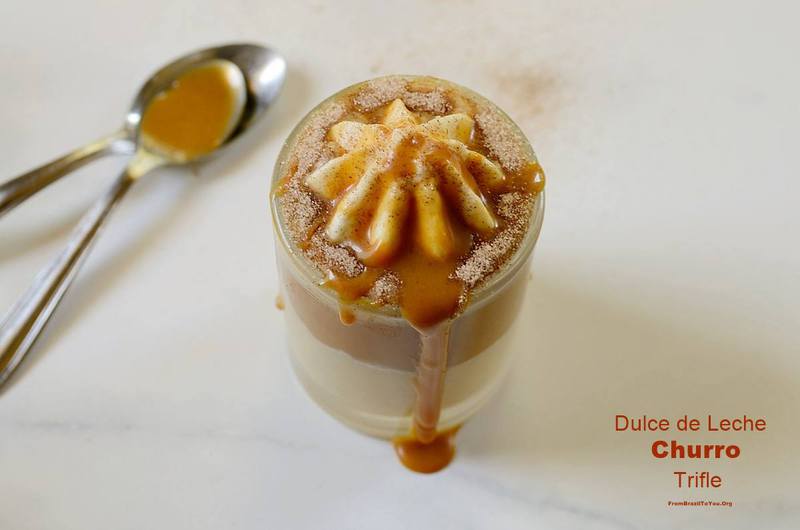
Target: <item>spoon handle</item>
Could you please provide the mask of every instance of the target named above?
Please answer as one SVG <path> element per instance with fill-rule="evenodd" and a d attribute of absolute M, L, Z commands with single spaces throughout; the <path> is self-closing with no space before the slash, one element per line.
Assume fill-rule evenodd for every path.
<path fill-rule="evenodd" d="M 46 164 L 8 181 L 0 185 L 0 217 L 31 196 L 68 173 L 80 167 L 93 160 L 110 153 L 129 154 L 133 152 L 134 144 L 130 139 L 129 133 L 123 129 L 93 142 Z"/>
<path fill-rule="evenodd" d="M 0 325 L 0 386 L 1 388 L 23 359 L 41 332 L 71 283 L 108 215 L 139 176 L 128 167 L 118 178 L 111 187 L 91 208 L 82 218 L 71 236 L 66 248 L 51 264 L 40 272 L 33 284 L 6 316 Z"/>

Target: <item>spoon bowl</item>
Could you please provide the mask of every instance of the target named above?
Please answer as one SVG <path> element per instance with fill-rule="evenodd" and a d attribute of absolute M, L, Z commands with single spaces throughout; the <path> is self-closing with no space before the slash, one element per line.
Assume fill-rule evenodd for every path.
<path fill-rule="evenodd" d="M 175 81 L 189 70 L 213 61 L 227 61 L 239 69 L 244 77 L 245 98 L 243 108 L 237 124 L 219 148 L 193 160 L 200 160 L 215 156 L 248 129 L 269 108 L 280 92 L 286 76 L 286 62 L 280 55 L 268 48 L 253 44 L 232 44 L 200 50 L 174 60 L 154 73 L 140 89 L 125 117 L 124 128 L 128 137 L 138 146 L 140 142 L 139 130 L 144 113 L 153 99 L 173 85 Z"/>

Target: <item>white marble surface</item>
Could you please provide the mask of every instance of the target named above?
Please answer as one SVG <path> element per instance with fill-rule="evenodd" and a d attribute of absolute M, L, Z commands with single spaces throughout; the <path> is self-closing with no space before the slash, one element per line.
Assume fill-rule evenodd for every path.
<path fill-rule="evenodd" d="M 797 154 L 800 129 L 797 10 L 791 2 L 402 2 L 271 2 L 262 0 L 100 1 L 40 2 L 0 1 L 0 175 L 7 178 L 115 127 L 140 81 L 165 60 L 193 48 L 234 40 L 260 40 L 284 52 L 291 69 L 284 96 L 262 128 L 231 158 L 202 168 L 197 176 L 163 170 L 140 184 L 122 205 L 21 376 L 0 399 L 0 529 L 436 528 L 799 528 L 800 515 L 798 439 L 800 402 L 800 269 Z M 398 466 L 388 445 L 350 432 L 319 411 L 300 390 L 287 364 L 281 315 L 273 306 L 277 286 L 267 205 L 268 180 L 277 150 L 294 123 L 322 97 L 353 82 L 384 73 L 430 73 L 468 85 L 500 103 L 530 135 L 548 174 L 548 207 L 525 312 L 516 368 L 504 392 L 462 430 L 456 463 L 436 476 L 413 475 Z M 74 222 L 118 170 L 122 160 L 106 160 L 74 175 L 0 221 L 0 307 L 10 305 L 62 243 Z M 724 488 L 695 495 L 678 493 L 671 472 L 684 464 L 656 461 L 649 454 L 650 434 L 614 434 L 611 419 L 616 414 L 766 416 L 768 432 L 713 438 L 742 445 L 741 459 L 685 466 L 724 474 Z M 668 509 L 667 499 L 698 498 L 734 500 L 732 509 Z"/>

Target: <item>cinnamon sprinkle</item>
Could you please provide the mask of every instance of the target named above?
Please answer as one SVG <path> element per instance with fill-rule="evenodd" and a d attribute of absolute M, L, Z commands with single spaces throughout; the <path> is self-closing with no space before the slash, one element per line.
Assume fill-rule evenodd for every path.
<path fill-rule="evenodd" d="M 367 298 L 374 303 L 382 305 L 391 305 L 397 303 L 401 285 L 401 281 L 395 274 L 390 271 L 385 271 L 375 282 L 370 290 L 367 294 Z"/>
<path fill-rule="evenodd" d="M 363 87 L 353 98 L 353 103 L 358 110 L 363 111 L 370 111 L 385 104 L 386 103 L 400 97 L 406 90 L 407 81 L 399 77 L 388 77 L 371 80 L 365 83 Z"/>
<path fill-rule="evenodd" d="M 490 157 L 510 173 L 521 168 L 532 159 L 527 142 L 518 130 L 501 111 L 462 92 L 433 85 L 412 86 L 406 78 L 395 76 L 372 80 L 364 84 L 342 102 L 331 102 L 314 113 L 298 136 L 287 163 L 283 167 L 283 183 L 279 195 L 279 203 L 286 227 L 295 245 L 323 272 L 353 278 L 365 271 L 365 267 L 348 248 L 332 244 L 325 236 L 322 227 L 330 209 L 306 187 L 303 181 L 310 172 L 337 155 L 335 146 L 327 140 L 327 133 L 332 125 L 346 119 L 363 120 L 363 113 L 375 110 L 398 97 L 413 111 L 440 115 L 455 111 L 466 112 L 469 107 L 474 118 L 479 141 Z M 474 288 L 501 268 L 518 248 L 528 229 L 536 196 L 512 191 L 494 198 L 495 212 L 504 221 L 503 227 L 492 239 L 478 242 L 453 273 L 453 277 L 463 282 L 468 289 Z M 381 305 L 396 305 L 402 280 L 387 270 L 375 282 L 365 297 L 372 302 Z"/>
<path fill-rule="evenodd" d="M 326 238 L 318 231 L 310 239 L 308 246 L 305 250 L 306 255 L 319 267 L 323 270 L 332 272 L 339 275 L 347 277 L 355 277 L 362 273 L 365 269 L 364 265 L 345 247 L 335 246 L 328 242 Z"/>
<path fill-rule="evenodd" d="M 320 222 L 324 208 L 320 201 L 315 196 L 302 186 L 299 180 L 292 178 L 285 183 L 281 190 L 280 199 L 285 222 L 292 240 L 295 245 L 301 246 L 314 231 Z"/>
<path fill-rule="evenodd" d="M 415 90 L 409 87 L 408 82 L 401 77 L 386 77 L 368 81 L 365 85 L 353 98 L 353 104 L 360 111 L 368 112 L 399 98 L 404 102 L 409 109 L 420 112 L 428 112 L 441 115 L 446 113 L 450 107 L 446 92 L 440 87 L 436 87 L 431 90 Z"/>
<path fill-rule="evenodd" d="M 293 155 L 296 165 L 295 176 L 301 178 L 314 169 L 320 162 L 320 157 L 326 150 L 327 145 L 325 139 L 328 129 L 342 118 L 346 112 L 345 106 L 335 101 L 313 115 L 302 131 L 293 150 Z"/>
<path fill-rule="evenodd" d="M 445 92 L 438 87 L 430 92 L 419 92 L 407 91 L 402 94 L 401 99 L 411 110 L 429 112 L 441 115 L 446 113 L 450 107 Z"/>
<path fill-rule="evenodd" d="M 498 213 L 507 223 L 506 227 L 490 240 L 478 244 L 456 270 L 454 276 L 459 279 L 470 288 L 472 288 L 498 270 L 517 248 L 527 231 L 533 207 L 533 197 L 527 194 L 513 192 L 500 195 L 498 203 Z"/>
<path fill-rule="evenodd" d="M 499 110 L 484 106 L 475 114 L 474 119 L 482 137 L 485 146 L 489 152 L 501 165 L 506 170 L 512 172 L 519 170 L 528 161 L 529 157 L 526 151 L 526 141 L 516 127 L 513 126 L 509 119 L 502 115 Z"/>

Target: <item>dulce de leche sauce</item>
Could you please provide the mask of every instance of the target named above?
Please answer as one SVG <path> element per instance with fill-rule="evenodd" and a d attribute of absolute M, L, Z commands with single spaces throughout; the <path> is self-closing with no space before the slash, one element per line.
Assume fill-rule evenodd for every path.
<path fill-rule="evenodd" d="M 141 132 L 144 142 L 151 148 L 182 160 L 191 160 L 209 153 L 223 144 L 239 121 L 244 100 L 243 76 L 237 67 L 227 61 L 214 60 L 192 68 L 182 74 L 165 90 L 154 97 L 145 110 L 141 124 Z"/>
<path fill-rule="evenodd" d="M 439 86 L 431 79 L 420 85 L 385 78 L 368 83 L 363 91 L 343 97 L 310 123 L 296 147 L 276 194 L 293 243 L 328 277 L 323 285 L 339 294 L 342 325 L 354 325 L 355 317 L 349 306 L 393 306 L 419 334 L 420 351 L 416 357 L 416 400 L 412 408 L 412 430 L 394 440 L 396 454 L 404 465 L 416 472 L 431 473 L 446 467 L 455 454 L 454 437 L 459 427 L 438 430 L 447 365 L 451 323 L 469 303 L 471 290 L 501 268 L 518 247 L 527 230 L 534 198 L 544 186 L 544 176 L 537 162 L 529 158 L 507 117 L 492 108 L 483 107 L 448 84 Z"/>

